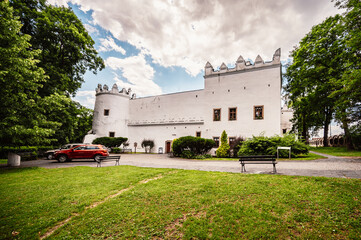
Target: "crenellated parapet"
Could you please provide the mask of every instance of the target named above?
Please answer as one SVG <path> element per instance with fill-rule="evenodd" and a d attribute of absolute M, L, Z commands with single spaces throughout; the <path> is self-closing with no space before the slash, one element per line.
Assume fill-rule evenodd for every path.
<path fill-rule="evenodd" d="M 235 67 L 236 68 L 228 68 L 225 63 L 222 63 L 219 70 L 215 71 L 212 65 L 208 62 L 206 63 L 205 68 L 205 76 L 209 76 L 212 75 L 238 71 L 252 69 L 265 67 L 275 65 L 280 65 L 281 50 L 280 48 L 276 50 L 274 54 L 271 62 L 264 62 L 260 55 L 257 56 L 253 64 L 252 65 L 250 61 L 245 61 L 243 57 L 239 56 L 236 62 Z"/>
<path fill-rule="evenodd" d="M 132 91 L 131 88 L 125 89 L 126 88 L 122 88 L 120 91 L 119 89 L 117 85 L 118 84 L 113 84 L 112 88 L 110 90 L 109 88 L 105 83 L 103 87 L 101 84 L 98 84 L 97 88 L 95 89 L 96 93 L 96 95 L 101 94 L 108 93 L 113 94 L 117 94 L 122 95 L 128 97 L 132 99 L 134 99 L 136 98 L 136 94 L 135 93 L 131 94 Z"/>

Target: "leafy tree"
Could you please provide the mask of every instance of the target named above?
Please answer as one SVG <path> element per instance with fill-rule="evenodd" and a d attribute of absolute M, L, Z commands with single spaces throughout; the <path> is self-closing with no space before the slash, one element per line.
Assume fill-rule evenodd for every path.
<path fill-rule="evenodd" d="M 221 144 L 219 148 L 218 148 L 216 152 L 218 158 L 219 157 L 228 157 L 229 155 L 229 151 L 230 147 L 228 143 L 228 137 L 225 131 L 225 129 L 222 133 L 221 138 Z"/>
<path fill-rule="evenodd" d="M 210 149 L 211 150 L 215 143 L 212 139 L 207 139 L 199 137 L 189 136 L 185 136 L 177 139 L 174 139 L 172 143 L 172 149 L 174 156 L 182 157 L 187 158 L 193 158 L 208 153 Z"/>
<path fill-rule="evenodd" d="M 84 81 L 83 76 L 88 69 L 94 73 L 104 68 L 104 61 L 98 56 L 94 46 L 94 42 L 83 26 L 81 22 L 70 8 L 58 7 L 46 4 L 46 0 L 29 0 L 25 1 L 21 0 L 11 0 L 10 2 L 22 22 L 23 26 L 21 30 L 24 34 L 29 34 L 31 38 L 32 49 L 39 49 L 43 51 L 36 58 L 40 60 L 39 66 L 43 68 L 49 77 L 43 84 L 43 88 L 38 92 L 42 96 L 47 96 L 56 92 L 70 94 L 74 95 L 76 91 Z"/>
<path fill-rule="evenodd" d="M 154 146 L 154 140 L 144 139 L 141 144 L 141 145 L 143 149 L 144 147 L 147 154 L 149 150 L 149 154 L 151 152 Z"/>
<path fill-rule="evenodd" d="M 343 71 L 345 70 L 345 66 L 342 62 L 345 45 L 345 41 L 342 37 L 343 31 L 341 15 L 336 16 L 327 18 L 324 22 L 313 27 L 311 31 L 301 40 L 300 45 L 291 52 L 291 57 L 293 57 L 293 63 L 287 69 L 285 76 L 288 81 L 286 88 L 290 100 L 290 104 L 295 110 L 294 120 L 295 126 L 302 134 L 303 139 L 307 140 L 309 130 L 313 127 L 317 130 L 318 128 L 323 127 L 324 131 L 324 143 L 327 147 L 328 127 L 335 111 L 334 102 L 330 94 L 338 88 L 333 82 L 334 79 L 340 79 Z"/>
<path fill-rule="evenodd" d="M 69 97 L 55 93 L 55 94 L 48 96 L 44 97 L 41 102 L 41 109 L 44 115 L 46 115 L 47 119 L 59 123 L 59 126 L 55 129 L 56 133 L 52 137 L 58 141 L 55 144 L 59 145 L 71 142 L 82 142 L 83 138 L 92 127 L 92 110 L 86 108 L 82 106 L 78 103 L 74 101 L 72 101 Z"/>
<path fill-rule="evenodd" d="M 7 1 L 0 1 L 0 93 L 2 101 L 0 103 L 0 142 L 2 146 L 7 145 L 37 145 L 41 143 L 50 143 L 51 139 L 48 138 L 55 132 L 52 128 L 58 125 L 47 120 L 45 115 L 41 114 L 40 109 L 38 104 L 40 100 L 38 92 L 42 85 L 47 80 L 43 69 L 37 66 L 38 60 L 34 59 L 41 53 L 37 50 L 31 50 L 31 46 L 28 42 L 31 36 L 20 34 L 21 23 L 13 15 L 13 11 Z"/>

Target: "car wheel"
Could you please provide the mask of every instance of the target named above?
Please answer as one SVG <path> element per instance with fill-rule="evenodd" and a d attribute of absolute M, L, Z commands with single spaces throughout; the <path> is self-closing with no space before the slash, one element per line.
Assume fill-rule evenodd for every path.
<path fill-rule="evenodd" d="M 100 158 L 101 155 L 97 154 L 94 156 L 94 161 L 98 162 Z"/>
<path fill-rule="evenodd" d="M 48 153 L 46 157 L 48 160 L 52 160 L 54 157 L 53 153 Z"/>
<path fill-rule="evenodd" d="M 67 159 L 68 159 L 66 155 L 63 154 L 58 157 L 58 162 L 64 163 L 63 162 L 67 161 Z"/>

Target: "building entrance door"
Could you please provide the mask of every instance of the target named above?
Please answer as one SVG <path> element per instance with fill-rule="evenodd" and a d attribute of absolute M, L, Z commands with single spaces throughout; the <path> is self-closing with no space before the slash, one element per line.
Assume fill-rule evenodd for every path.
<path fill-rule="evenodd" d="M 166 149 L 165 153 L 167 153 L 171 152 L 171 145 L 172 141 L 166 141 L 166 145 L 165 149 Z"/>

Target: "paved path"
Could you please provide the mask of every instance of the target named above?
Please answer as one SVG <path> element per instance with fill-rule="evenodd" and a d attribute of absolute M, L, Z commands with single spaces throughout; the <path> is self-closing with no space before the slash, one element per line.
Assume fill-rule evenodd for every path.
<path fill-rule="evenodd" d="M 311 161 L 280 161 L 277 165 L 277 174 L 282 175 L 317 176 L 347 178 L 357 178 L 361 179 L 361 158 L 354 158 L 334 157 L 328 155 L 329 159 L 323 159 Z M 189 160 L 177 158 L 170 158 L 164 154 L 122 154 L 120 162 L 121 165 L 129 165 L 142 167 L 163 168 L 172 168 L 192 170 L 229 172 L 240 173 L 241 169 L 240 164 L 236 161 L 209 161 Z M 92 160 L 74 160 L 71 162 L 59 163 L 55 160 L 39 160 L 22 162 L 22 167 L 30 167 L 35 166 L 47 168 L 59 168 L 79 166 L 85 166 L 96 167 L 96 163 Z M 261 173 L 270 174 L 272 173 L 272 165 L 270 164 L 265 165 L 261 164 L 255 164 L 251 165 L 246 165 L 247 174 L 257 174 Z M 103 162 L 102 167 L 109 166 L 113 166 L 115 162 Z"/>

